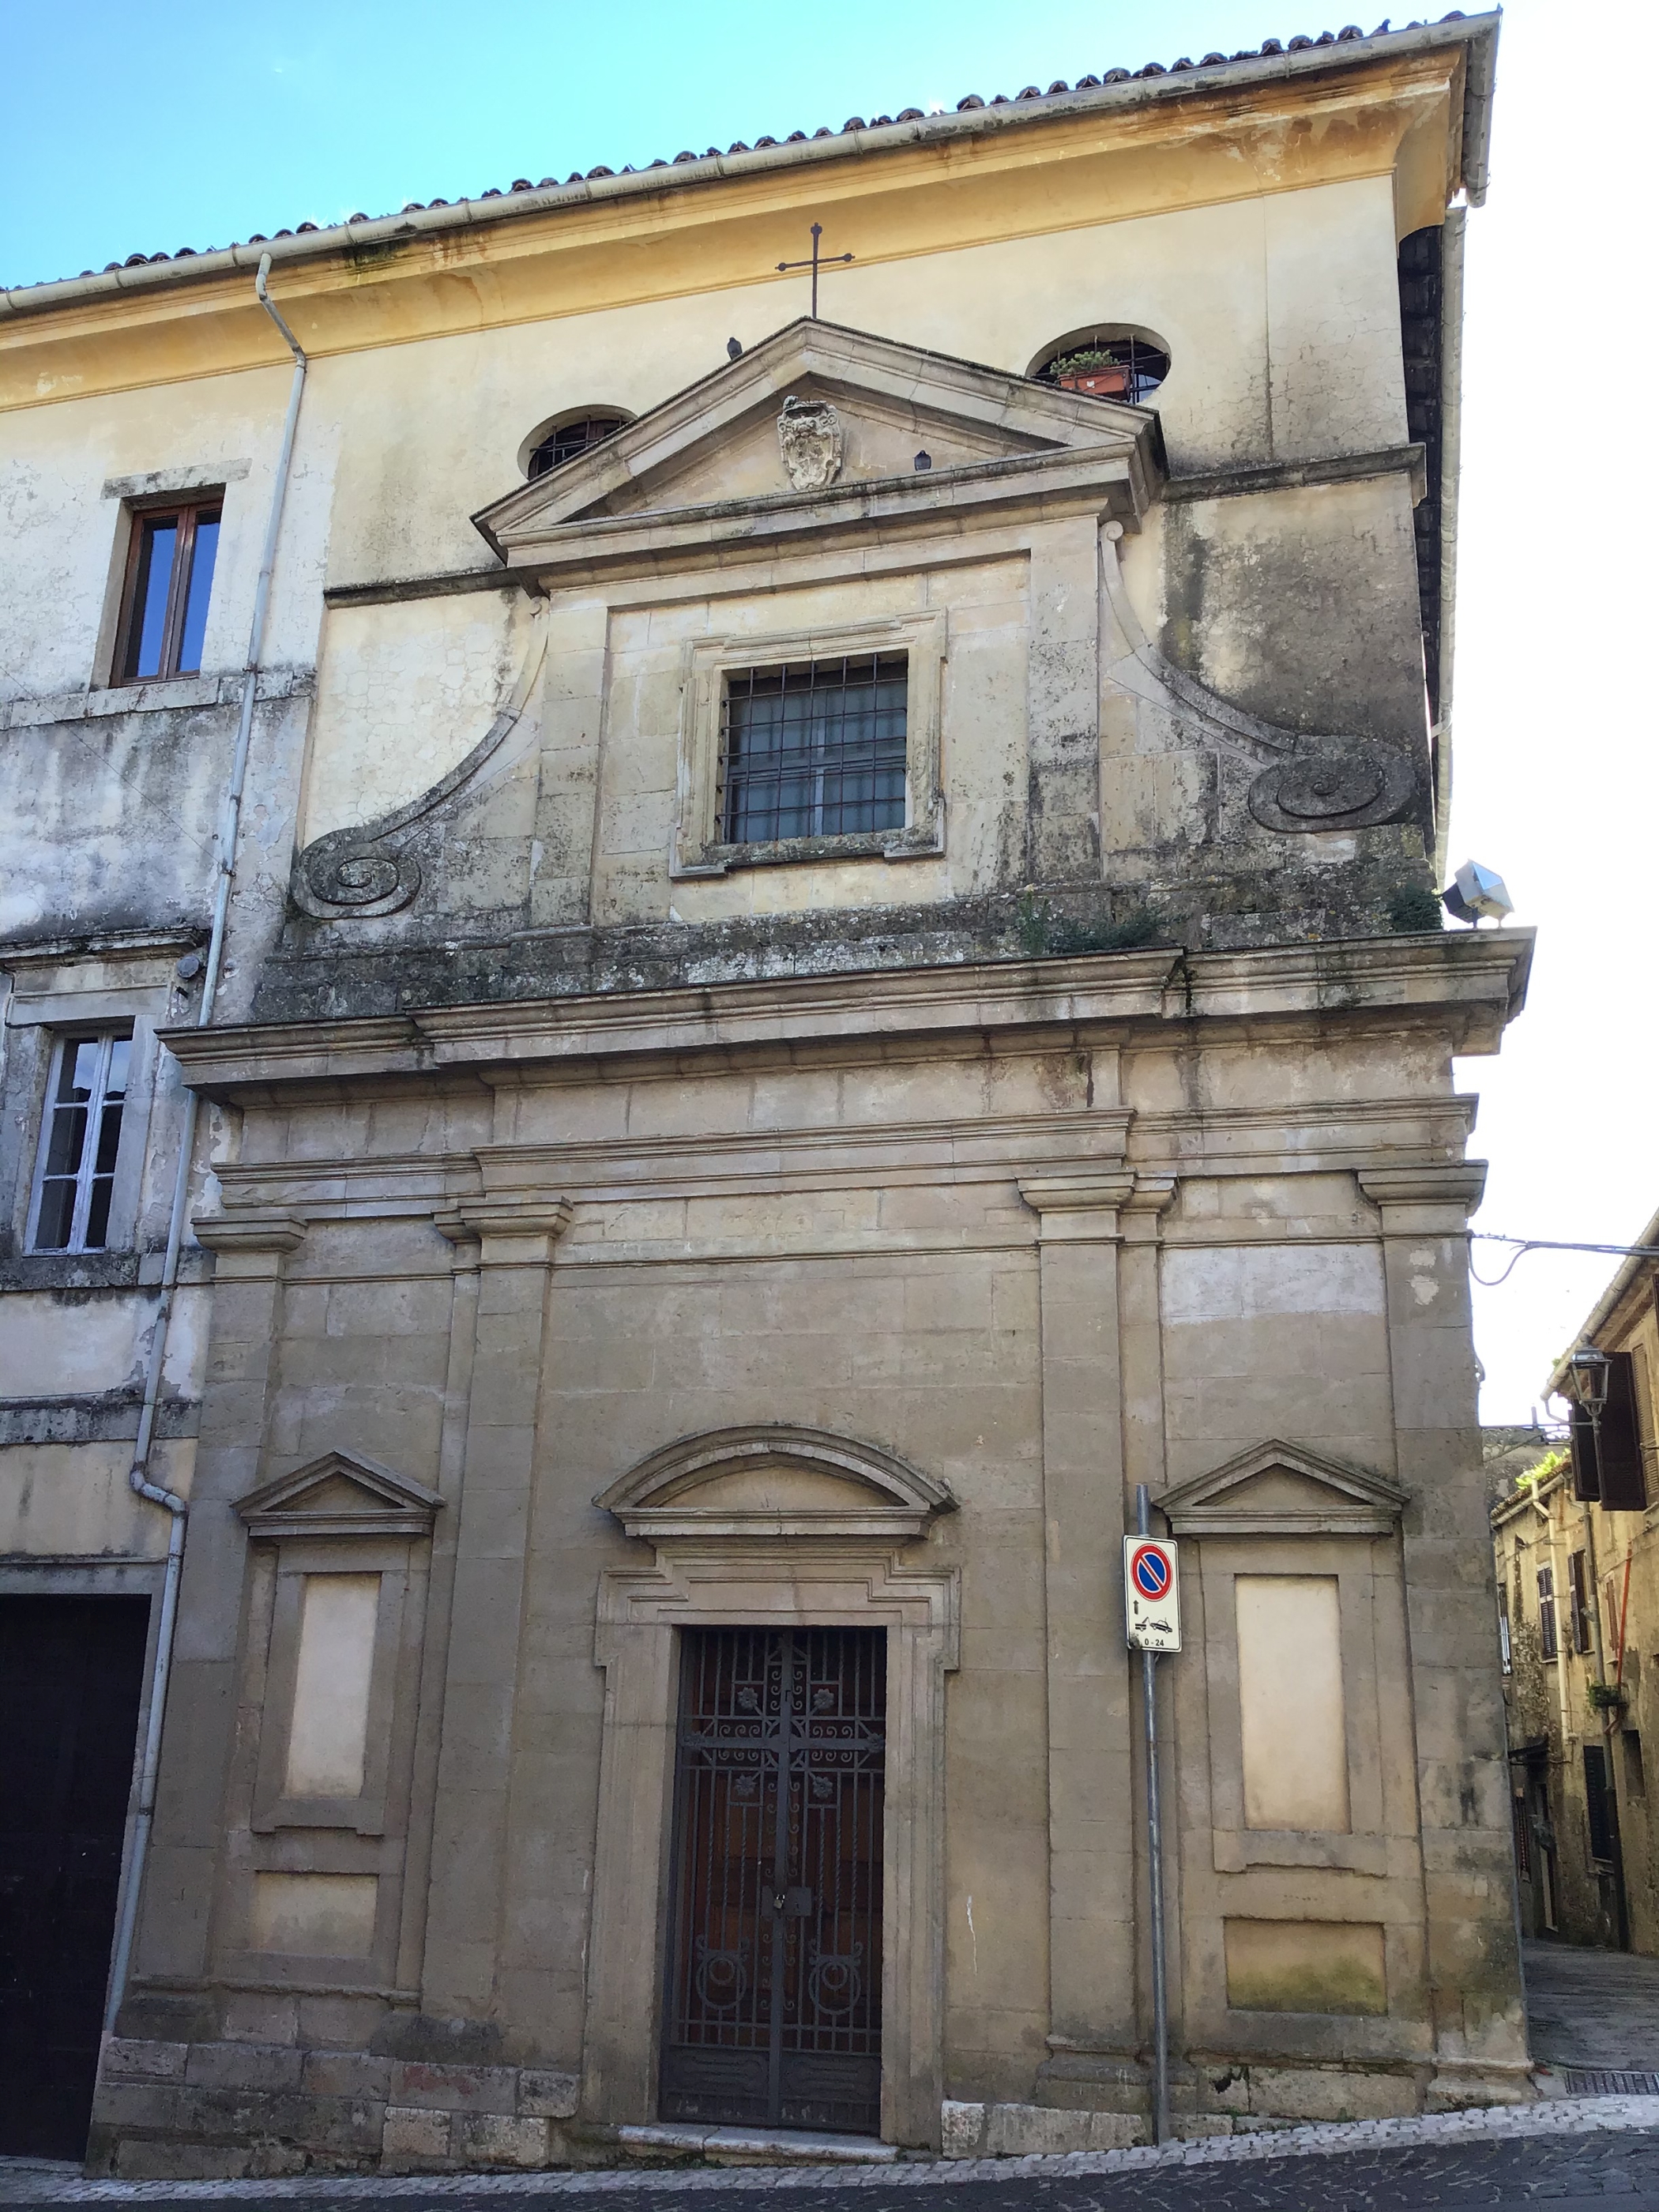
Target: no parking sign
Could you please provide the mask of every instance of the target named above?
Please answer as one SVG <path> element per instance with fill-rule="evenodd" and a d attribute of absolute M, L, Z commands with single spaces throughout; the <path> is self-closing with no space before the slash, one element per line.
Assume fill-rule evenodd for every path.
<path fill-rule="evenodd" d="M 1177 1546 L 1171 1540 L 1136 1534 L 1125 1538 L 1125 1572 L 1126 1638 L 1131 1647 L 1154 1652 L 1177 1652 L 1181 1646 Z"/>

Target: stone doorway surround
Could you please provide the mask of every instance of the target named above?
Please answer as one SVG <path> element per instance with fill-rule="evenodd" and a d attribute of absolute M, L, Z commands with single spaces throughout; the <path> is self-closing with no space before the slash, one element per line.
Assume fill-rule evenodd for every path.
<path fill-rule="evenodd" d="M 945 1675 L 958 1664 L 958 1571 L 928 1561 L 922 1546 L 930 1523 L 955 1504 L 945 1487 L 878 1447 L 817 1430 L 767 1425 L 714 1431 L 676 1443 L 646 1461 L 595 1499 L 655 1552 L 653 1564 L 606 1570 L 599 1583 L 595 1655 L 606 1676 L 583 2063 L 582 2108 L 591 2118 L 626 2125 L 655 2121 L 668 1892 L 680 1627 L 882 1627 L 888 1632 L 888 1747 L 884 1828 L 882 2135 L 889 2142 L 939 2148 L 943 2084 Z"/>

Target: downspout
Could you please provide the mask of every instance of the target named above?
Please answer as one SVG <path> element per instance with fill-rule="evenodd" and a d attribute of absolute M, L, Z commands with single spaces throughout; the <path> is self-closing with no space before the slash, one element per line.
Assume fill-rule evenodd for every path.
<path fill-rule="evenodd" d="M 129 1474 L 131 1490 L 171 1516 L 131 1847 L 121 1895 L 105 2015 L 105 2033 L 112 2034 L 127 1986 L 142 1884 L 153 1824 L 188 1510 L 185 1498 L 149 1480 L 169 1332 L 174 1310 L 199 1110 L 198 1095 L 187 1090 L 165 1255 L 135 1451 Z M 294 359 L 295 366 L 273 487 L 245 664 L 237 736 L 220 831 L 212 921 L 197 1027 L 210 1024 L 222 971 L 228 907 L 238 855 L 241 815 L 258 685 L 280 529 L 307 363 L 302 349 L 266 291 L 271 257 L 264 254 L 255 277 L 256 297 L 280 332 Z"/>
<path fill-rule="evenodd" d="M 1448 880 L 1450 820 L 1453 790 L 1453 702 L 1457 545 L 1461 468 L 1461 419 L 1466 210 L 1455 207 L 1448 211 L 1442 237 L 1439 646 L 1437 679 L 1437 714 L 1435 732 L 1435 881 L 1437 885 Z"/>
<path fill-rule="evenodd" d="M 1553 1504 L 1544 1504 L 1534 1488 L 1532 1504 L 1545 1522 L 1551 1562 L 1552 1586 L 1556 1596 L 1557 1684 L 1564 1773 L 1567 1761 L 1569 1732 L 1569 1702 L 1566 1681 L 1567 1644 L 1562 1637 L 1562 1606 L 1565 1592 L 1559 1568 Z"/>

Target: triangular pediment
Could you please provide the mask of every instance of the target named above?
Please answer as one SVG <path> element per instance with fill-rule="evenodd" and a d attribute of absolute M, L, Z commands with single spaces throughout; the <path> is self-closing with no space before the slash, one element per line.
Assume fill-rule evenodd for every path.
<path fill-rule="evenodd" d="M 650 515 L 662 520 L 739 506 L 855 500 L 861 487 L 889 485 L 917 497 L 969 474 L 1087 455 L 1135 482 L 1130 504 L 1137 508 L 1156 465 L 1157 421 L 1152 411 L 1052 387 L 1034 380 L 823 322 L 801 319 L 686 387 L 599 446 L 484 508 L 472 519 L 488 540 L 510 563 L 526 564 L 582 528 Z M 787 459 L 778 425 L 787 403 L 795 416 L 832 410 L 823 421 L 836 449 L 824 481 L 800 483 Z M 918 471 L 916 456 L 925 452 L 932 468 Z"/>
<path fill-rule="evenodd" d="M 236 1509 L 252 1536 L 262 1538 L 377 1534 L 427 1535 L 444 1501 L 437 1493 L 386 1468 L 354 1454 L 337 1449 L 264 1486 L 240 1501 Z"/>
<path fill-rule="evenodd" d="M 780 1424 L 716 1431 L 678 1440 L 645 1461 L 598 1496 L 594 1504 L 615 1515 L 629 1534 L 659 1540 L 876 1536 L 899 1540 L 921 1534 L 936 1515 L 954 1506 L 951 1492 L 890 1452 L 829 1431 Z"/>
<path fill-rule="evenodd" d="M 1156 1501 L 1176 1536 L 1280 1536 L 1306 1534 L 1387 1534 L 1395 1528 L 1409 1494 L 1385 1477 L 1275 1438 L 1252 1448 L 1217 1468 L 1174 1486 Z"/>

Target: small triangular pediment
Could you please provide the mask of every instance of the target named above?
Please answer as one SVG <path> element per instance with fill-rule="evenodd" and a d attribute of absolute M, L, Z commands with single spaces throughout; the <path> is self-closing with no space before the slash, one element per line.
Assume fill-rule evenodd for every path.
<path fill-rule="evenodd" d="M 598 1496 L 594 1504 L 615 1515 L 630 1535 L 686 1539 L 877 1536 L 898 1540 L 920 1535 L 936 1515 L 955 1506 L 950 1491 L 883 1449 L 825 1431 L 781 1424 L 712 1431 L 679 1440 L 645 1461 Z"/>
<path fill-rule="evenodd" d="M 1395 1529 L 1409 1495 L 1389 1479 L 1280 1440 L 1268 1440 L 1204 1474 L 1176 1486 L 1156 1501 L 1176 1536 L 1215 1536 L 1325 1534 L 1386 1534 Z"/>
<path fill-rule="evenodd" d="M 1138 489 L 1155 465 L 1156 419 L 1152 411 L 1048 386 L 1033 380 L 820 321 L 799 320 L 690 386 L 583 455 L 488 506 L 472 519 L 485 538 L 509 562 L 526 563 L 581 528 L 632 517 L 678 517 L 735 505 L 808 502 L 883 483 L 925 495 L 930 480 L 1085 452 L 1134 476 Z M 794 415 L 818 415 L 836 449 L 825 482 L 802 481 L 786 457 L 779 426 L 787 404 Z M 918 473 L 917 454 L 925 453 L 932 467 Z"/>
<path fill-rule="evenodd" d="M 336 1450 L 260 1487 L 239 1502 L 236 1509 L 251 1535 L 262 1538 L 377 1534 L 428 1535 L 443 1501 L 438 1494 L 398 1474 L 355 1454 Z"/>

